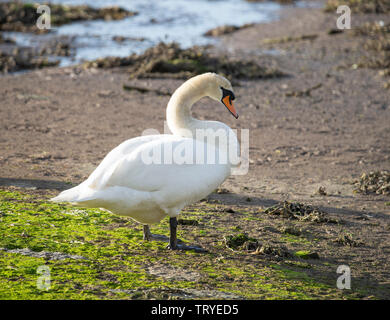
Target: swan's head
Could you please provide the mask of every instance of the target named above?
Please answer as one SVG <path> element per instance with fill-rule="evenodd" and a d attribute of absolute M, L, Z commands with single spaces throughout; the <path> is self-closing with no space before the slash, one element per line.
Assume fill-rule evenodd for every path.
<path fill-rule="evenodd" d="M 207 73 L 203 75 L 208 78 L 207 84 L 208 82 L 207 89 L 207 95 L 213 99 L 221 102 L 230 112 L 237 120 L 238 114 L 234 106 L 233 101 L 235 98 L 232 86 L 229 80 L 224 77 L 214 73 Z"/>

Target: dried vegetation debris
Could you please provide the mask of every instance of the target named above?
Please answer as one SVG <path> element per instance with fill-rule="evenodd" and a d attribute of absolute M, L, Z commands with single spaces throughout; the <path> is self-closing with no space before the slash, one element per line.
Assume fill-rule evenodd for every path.
<path fill-rule="evenodd" d="M 299 90 L 289 91 L 285 93 L 285 96 L 288 97 L 311 97 L 311 95 L 312 91 L 316 90 L 322 87 L 322 85 L 320 82 L 319 84 L 303 90 Z"/>
<path fill-rule="evenodd" d="M 316 34 L 306 34 L 308 35 L 303 35 L 292 37 L 294 36 L 287 36 L 278 38 L 274 38 L 264 39 L 262 43 L 265 44 L 276 44 L 301 41 L 307 40 L 311 41 L 317 39 L 318 35 Z"/>
<path fill-rule="evenodd" d="M 4 52 L 0 50 L 0 72 L 5 73 L 11 72 L 28 69 L 37 69 L 45 67 L 53 66 L 57 66 L 59 64 L 59 60 L 51 60 L 47 57 L 41 56 L 34 56 L 31 52 L 22 54 L 11 54 Z"/>
<path fill-rule="evenodd" d="M 336 219 L 329 217 L 326 212 L 323 211 L 318 208 L 312 206 L 297 202 L 291 202 L 285 201 L 264 210 L 264 213 L 272 215 L 282 216 L 284 218 L 294 220 L 314 222 L 321 223 L 336 223 L 340 222 Z"/>
<path fill-rule="evenodd" d="M 85 67 L 106 68 L 121 67 L 126 66 L 130 74 L 130 78 L 176 78 L 180 79 L 189 77 L 206 72 L 215 72 L 226 76 L 231 79 L 259 79 L 281 77 L 286 75 L 277 69 L 272 67 L 264 67 L 253 61 L 231 60 L 223 56 L 213 56 L 206 51 L 208 47 L 200 46 L 195 46 L 188 49 L 181 49 L 177 43 L 164 44 L 166 43 L 160 43 L 155 46 L 148 49 L 141 55 L 134 54 L 125 58 L 111 57 L 98 59 L 84 64 Z"/>
<path fill-rule="evenodd" d="M 220 187 L 216 189 L 215 192 L 217 194 L 228 194 L 232 193 L 230 190 L 225 188 Z"/>
<path fill-rule="evenodd" d="M 390 2 L 387 0 L 328 0 L 325 7 L 325 12 L 335 12 L 340 5 L 346 5 L 350 8 L 352 12 L 357 13 L 377 13 L 375 14 L 390 13 Z"/>
<path fill-rule="evenodd" d="M 151 88 L 144 87 L 130 84 L 124 84 L 123 87 L 124 90 L 130 91 L 134 91 L 142 93 L 147 93 L 152 92 L 158 95 L 163 96 L 171 96 L 172 94 L 171 92 L 164 90 L 155 89 Z"/>
<path fill-rule="evenodd" d="M 377 194 L 390 195 L 390 172 L 387 170 L 382 170 L 380 171 L 372 171 L 368 173 L 363 173 L 359 179 L 354 182 L 355 188 L 355 192 L 366 194 L 374 193 Z"/>
<path fill-rule="evenodd" d="M 295 0 L 270 0 L 276 2 L 280 4 L 286 5 L 291 4 L 293 4 L 297 1 Z M 248 2 L 263 2 L 266 0 L 245 0 Z"/>
<path fill-rule="evenodd" d="M 276 246 L 265 243 L 265 244 L 257 246 L 256 250 L 251 253 L 251 254 L 256 255 L 265 255 L 283 258 L 290 257 L 291 253 L 283 246 Z"/>
<path fill-rule="evenodd" d="M 245 251 L 249 252 L 254 255 L 267 255 L 277 257 L 288 257 L 292 255 L 289 252 L 284 246 L 272 245 L 268 243 L 260 243 L 257 239 L 250 237 L 245 233 L 240 233 L 238 234 L 225 236 L 224 241 L 227 247 L 234 251 Z"/>
<path fill-rule="evenodd" d="M 284 226 L 280 229 L 281 233 L 297 236 L 300 236 L 302 234 L 302 230 L 296 227 L 292 226 Z"/>
<path fill-rule="evenodd" d="M 382 22 L 368 22 L 351 30 L 353 35 L 356 36 L 367 36 L 376 37 L 379 35 L 384 35 L 389 33 L 390 31 L 390 25 Z"/>
<path fill-rule="evenodd" d="M 51 24 L 57 26 L 76 21 L 87 20 L 105 19 L 106 20 L 117 20 L 137 14 L 136 12 L 128 11 L 122 8 L 116 6 L 112 7 L 99 8 L 95 8 L 85 5 L 71 6 L 59 4 L 43 3 L 50 6 L 50 10 Z M 0 2 L 0 30 L 5 31 L 33 32 L 40 33 L 47 32 L 47 29 L 39 29 L 36 25 L 36 23 L 41 14 L 37 13 L 37 9 L 40 4 L 36 3 L 8 2 Z"/>
<path fill-rule="evenodd" d="M 358 240 L 355 240 L 353 235 L 350 233 L 343 233 L 345 234 L 341 234 L 334 242 L 342 246 L 356 247 L 363 246 L 363 242 Z"/>
<path fill-rule="evenodd" d="M 364 45 L 364 49 L 368 51 L 364 59 L 359 63 L 359 67 L 364 67 L 376 69 L 381 69 L 381 74 L 386 76 L 390 75 L 390 24 L 385 24 L 382 22 L 376 22 L 372 23 L 367 23 L 353 30 L 352 34 L 356 36 L 362 36 L 368 38 Z"/>
<path fill-rule="evenodd" d="M 245 24 L 241 26 L 229 25 L 225 25 L 214 28 L 207 31 L 204 35 L 207 36 L 215 37 L 227 34 L 230 34 L 236 31 L 254 26 L 253 22 L 248 24 Z"/>
<path fill-rule="evenodd" d="M 390 76 L 390 23 L 385 24 L 382 20 L 375 22 L 368 22 L 360 26 L 353 28 L 349 33 L 354 36 L 363 37 L 364 41 L 363 48 L 366 51 L 363 58 L 359 61 L 352 64 L 352 68 L 366 68 L 379 69 L 382 76 Z M 340 5 L 348 5 L 353 13 L 372 14 L 386 14 L 390 13 L 390 1 L 386 0 L 328 0 L 324 11 L 331 12 L 335 12 Z M 390 81 L 385 79 L 384 86 L 386 88 L 390 88 Z"/>
<path fill-rule="evenodd" d="M 233 249 L 233 250 L 237 250 L 245 246 L 247 248 L 254 246 L 256 250 L 258 242 L 255 238 L 253 238 L 249 237 L 246 233 L 238 233 L 240 234 L 233 235 L 229 235 L 224 237 L 224 240 L 227 247 Z"/>
<path fill-rule="evenodd" d="M 323 186 L 321 186 L 317 189 L 316 194 L 323 196 L 327 196 L 328 194 L 325 187 Z"/>
<path fill-rule="evenodd" d="M 349 33 L 350 35 L 363 38 L 362 45 L 363 51 L 362 58 L 358 61 L 356 61 L 351 64 L 352 68 L 367 68 L 379 70 L 379 74 L 386 77 L 390 76 L 390 23 L 385 23 L 381 20 L 376 22 L 368 22 L 360 26 L 353 28 Z M 385 89 L 390 87 L 390 81 L 386 79 L 384 85 Z"/>
<path fill-rule="evenodd" d="M 53 58 L 47 56 L 71 56 L 75 53 L 72 44 L 73 38 L 64 36 L 62 37 L 56 37 L 48 41 L 37 47 L 20 47 L 11 42 L 11 47 L 5 48 L 0 48 L 0 72 L 5 73 L 28 69 L 37 69 L 45 67 L 56 66 L 61 62 L 57 59 Z"/>
<path fill-rule="evenodd" d="M 57 56 L 71 56 L 73 52 L 71 41 L 74 40 L 70 37 L 56 37 L 43 44 L 39 44 L 35 47 L 24 47 L 20 46 L 12 39 L 4 38 L 0 33 L 0 44 L 6 45 L 0 48 L 0 72 L 4 73 L 13 72 L 30 69 L 36 69 L 54 66 L 58 66 L 61 61 L 49 58 L 48 55 Z M 9 31 L 26 32 L 45 33 L 51 31 L 47 29 L 38 29 L 37 22 L 41 15 L 37 11 L 39 3 L 9 2 L 0 2 L 0 31 Z M 101 19 L 110 20 L 116 20 L 137 14 L 118 7 L 93 8 L 85 5 L 76 6 L 72 6 L 57 4 L 49 4 L 50 10 L 51 26 L 57 26 L 76 21 Z"/>

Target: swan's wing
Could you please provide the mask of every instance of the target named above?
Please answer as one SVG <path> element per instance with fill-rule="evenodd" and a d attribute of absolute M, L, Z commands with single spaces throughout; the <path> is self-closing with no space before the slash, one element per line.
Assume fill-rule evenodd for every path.
<path fill-rule="evenodd" d="M 116 167 L 118 161 L 120 161 L 125 157 L 131 154 L 133 150 L 140 146 L 149 142 L 165 138 L 169 135 L 148 135 L 134 138 L 127 140 L 122 143 L 108 153 L 99 165 L 90 175 L 88 179 L 84 182 L 88 187 L 93 189 L 97 189 L 105 185 L 107 178 L 112 174 L 112 170 Z"/>
<path fill-rule="evenodd" d="M 162 198 L 166 198 L 172 202 L 189 202 L 197 200 L 207 195 L 211 192 L 230 175 L 230 165 L 219 161 L 220 156 L 214 147 L 205 144 L 200 142 L 195 144 L 193 139 L 183 138 L 178 138 L 170 135 L 140 145 L 129 154 L 116 163 L 115 168 L 110 170 L 110 175 L 105 177 L 105 182 L 104 187 L 116 187 L 120 186 L 134 190 L 153 192 L 158 196 Z M 196 159 L 197 153 L 196 152 L 203 148 L 203 157 Z M 215 161 L 211 158 L 206 158 L 211 152 L 215 152 Z"/>
<path fill-rule="evenodd" d="M 78 186 L 63 192 L 51 200 L 56 201 L 69 201 L 75 203 L 81 203 L 86 206 L 108 208 L 107 203 L 115 207 L 109 208 L 117 212 L 127 212 L 131 208 L 145 207 L 153 205 L 157 205 L 165 210 L 181 208 L 185 205 L 200 200 L 212 192 L 230 175 L 231 165 L 227 162 L 219 161 L 222 157 L 214 146 L 202 142 L 194 143 L 194 139 L 176 137 L 171 135 L 161 135 L 157 136 L 147 136 L 129 140 L 109 153 L 103 161 L 87 180 Z M 199 150 L 203 150 L 203 157 L 198 155 Z M 210 154 L 214 154 L 214 159 Z"/>

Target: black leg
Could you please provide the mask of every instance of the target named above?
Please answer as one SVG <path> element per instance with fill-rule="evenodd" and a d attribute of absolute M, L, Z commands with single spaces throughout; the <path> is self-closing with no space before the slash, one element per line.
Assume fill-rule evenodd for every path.
<path fill-rule="evenodd" d="M 150 232 L 150 228 L 149 225 L 143 225 L 143 239 L 147 241 L 153 241 L 151 240 L 160 241 L 164 241 L 168 242 L 169 240 L 169 238 L 164 235 L 153 234 Z"/>
<path fill-rule="evenodd" d="M 169 245 L 166 247 L 169 249 L 174 250 L 178 249 L 177 244 L 177 226 L 178 224 L 177 219 L 175 216 L 174 218 L 170 218 L 169 222 L 170 224 L 170 234 Z"/>
<path fill-rule="evenodd" d="M 149 226 L 148 225 L 144 225 L 143 228 L 143 239 L 147 241 L 150 241 L 152 236 L 150 232 Z"/>
<path fill-rule="evenodd" d="M 178 222 L 176 217 L 169 219 L 170 229 L 169 245 L 168 243 L 167 248 L 167 249 L 174 250 L 193 250 L 197 252 L 206 252 L 206 250 L 198 246 L 188 246 L 182 243 L 181 239 L 177 239 L 177 228 Z M 156 235 L 151 233 L 150 230 L 149 225 L 144 225 L 143 228 L 143 239 L 149 241 L 153 240 L 162 241 L 168 241 L 168 237 L 167 237 L 163 235 Z"/>

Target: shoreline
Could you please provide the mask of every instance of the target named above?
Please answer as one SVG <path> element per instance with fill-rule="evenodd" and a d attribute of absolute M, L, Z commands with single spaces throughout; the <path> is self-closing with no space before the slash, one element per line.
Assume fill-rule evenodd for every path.
<path fill-rule="evenodd" d="M 94 60 L 95 53 L 91 55 L 91 48 L 99 49 L 101 57 L 125 57 L 125 51 L 139 54 L 159 43 L 150 33 L 148 29 L 140 30 L 147 33 L 141 38 L 134 36 L 126 36 L 121 33 L 123 28 L 132 24 L 136 22 L 121 24 L 121 20 L 130 16 L 131 21 L 138 21 L 138 11 L 127 11 L 118 7 L 109 7 L 96 9 L 86 6 L 70 6 L 66 11 L 62 5 L 53 4 L 52 19 L 56 27 L 67 26 L 75 32 L 72 28 L 71 22 L 83 21 L 93 23 L 103 19 L 108 23 L 112 20 L 118 21 L 110 27 L 115 29 L 116 33 L 110 33 L 110 39 L 97 35 L 93 41 L 86 36 L 85 32 L 93 34 L 88 28 L 84 30 L 82 22 L 77 28 L 79 33 L 76 37 L 71 34 L 65 34 L 57 35 L 57 30 L 50 32 L 39 30 L 31 22 L 38 17 L 33 9 L 34 5 L 24 5 L 19 8 L 20 12 L 14 12 L 10 22 L 3 23 L 2 27 L 3 31 L 24 31 L 20 35 L 10 34 L 12 41 L 17 40 L 16 44 L 4 46 L 0 43 L 0 52 L 3 50 L 3 54 L 17 62 L 11 63 L 10 68 L 14 63 L 18 69 L 42 68 L 49 64 L 48 60 L 64 66 L 73 66 Z M 214 38 L 199 35 L 197 41 L 193 42 L 199 45 L 207 45 Z M 175 41 L 182 44 L 186 48 L 190 46 L 184 44 L 180 38 L 171 37 L 168 41 L 166 37 L 165 43 L 171 43 Z M 67 48 L 66 54 L 57 48 L 57 44 L 64 41 Z M 150 18 L 149 27 L 153 28 L 153 26 L 160 23 L 158 19 Z M 37 65 L 30 62 L 38 58 L 45 61 Z M 161 21 L 161 30 L 167 31 L 164 21 Z M 81 42 L 88 42 L 88 50 L 85 50 Z M 14 54 L 14 50 L 23 50 L 25 54 Z M 1 67 L 8 73 L 4 66 L 6 59 L 2 59 Z M 18 21 L 17 16 L 23 16 L 23 24 Z M 265 7 L 271 16 L 274 9 Z M 38 34 L 45 33 L 45 36 L 33 36 L 34 32 Z M 122 30 L 115 27 L 118 23 L 122 25 Z M 103 25 L 96 24 L 95 28 L 102 28 Z M 68 12 L 65 16 L 61 17 L 61 12 Z M 0 16 L 0 23 L 6 18 Z M 243 25 L 247 19 L 241 19 Z M 29 38 L 28 34 L 31 34 L 33 38 Z M 142 19 L 137 24 L 143 23 Z M 33 33 L 27 31 L 34 31 Z"/>

